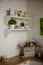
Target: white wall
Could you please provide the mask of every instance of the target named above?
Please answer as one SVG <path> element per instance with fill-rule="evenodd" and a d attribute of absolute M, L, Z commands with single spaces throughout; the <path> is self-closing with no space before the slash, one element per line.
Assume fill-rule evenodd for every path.
<path fill-rule="evenodd" d="M 5 55 L 7 55 L 7 57 L 11 57 L 17 55 L 18 55 L 18 53 L 17 44 L 21 41 L 26 41 L 27 40 L 27 36 L 26 32 L 12 32 L 8 33 L 8 36 L 6 38 L 4 34 L 5 34 L 5 26 L 6 28 L 5 23 L 5 19 L 4 19 L 6 12 L 7 9 L 11 8 L 13 10 L 18 10 L 18 9 L 23 11 L 27 11 L 27 1 L 25 0 L 0 0 L 0 56 Z"/>
<path fill-rule="evenodd" d="M 33 34 L 33 38 L 37 40 L 38 40 L 39 44 L 43 45 L 43 36 L 40 35 L 40 18 L 43 17 L 43 0 L 27 0 L 28 5 L 27 6 L 30 18 L 31 16 L 32 18 L 32 24 Z"/>

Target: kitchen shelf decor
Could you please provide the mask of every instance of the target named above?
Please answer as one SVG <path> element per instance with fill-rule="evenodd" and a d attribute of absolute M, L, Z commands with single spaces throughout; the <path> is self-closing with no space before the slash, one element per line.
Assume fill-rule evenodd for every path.
<path fill-rule="evenodd" d="M 17 22 L 12 16 L 9 21 L 8 19 L 8 23 L 10 30 L 14 30 L 15 26 L 16 26 Z"/>
<path fill-rule="evenodd" d="M 8 16 L 5 16 L 6 24 L 9 26 L 9 24 L 12 24 L 14 23 L 12 22 L 11 21 L 12 18 L 14 22 L 15 20 L 14 25 L 16 22 L 16 25 L 14 29 L 12 29 L 10 30 L 21 31 L 25 30 L 23 31 L 32 30 L 29 28 L 26 28 L 26 24 L 24 23 L 29 23 L 27 22 L 33 18 L 26 17 L 14 16 L 10 16 L 12 15 Z M 20 20 L 19 26 L 17 25 Z M 29 27 L 29 25 L 27 26 Z M 9 29 L 9 27 L 7 28 Z M 19 20 L 19 21 L 18 22 L 18 20 Z M 10 20 L 10 23 L 9 22 Z M 22 26 L 21 27 L 21 25 L 22 25 Z M 24 28 L 23 29 L 23 27 L 24 27 Z"/>
<path fill-rule="evenodd" d="M 14 16 L 14 15 L 9 15 L 9 16 L 6 15 L 5 17 L 5 25 L 7 28 L 5 28 L 5 37 L 7 37 L 8 33 L 10 33 L 10 32 L 27 32 L 27 31 L 31 31 L 32 29 L 30 28 L 29 23 L 33 19 L 28 17 L 22 17 L 22 16 Z M 14 26 L 12 27 L 13 24 L 15 24 L 15 27 Z M 22 26 L 21 26 L 22 23 Z M 12 24 L 12 25 L 11 24 Z M 10 26 L 11 25 L 11 26 Z"/>

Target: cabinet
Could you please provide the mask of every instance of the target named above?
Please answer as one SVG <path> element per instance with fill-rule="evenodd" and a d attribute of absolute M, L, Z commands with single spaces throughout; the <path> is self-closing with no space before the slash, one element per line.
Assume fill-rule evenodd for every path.
<path fill-rule="evenodd" d="M 8 27 L 8 20 L 12 17 L 17 21 L 17 26 L 18 24 L 19 28 L 15 28 L 14 30 L 9 30 L 12 31 L 27 31 L 31 30 L 31 29 L 28 24 L 29 24 L 29 21 L 33 18 L 25 17 L 15 16 L 5 16 L 5 22 Z M 24 28 L 21 28 L 20 25 L 21 22 L 24 22 L 25 24 Z"/>

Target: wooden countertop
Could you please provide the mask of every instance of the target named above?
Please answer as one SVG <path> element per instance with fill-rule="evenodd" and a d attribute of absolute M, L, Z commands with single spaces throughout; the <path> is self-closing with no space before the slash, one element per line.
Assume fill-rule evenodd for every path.
<path fill-rule="evenodd" d="M 43 60 L 35 57 L 23 57 L 23 58 L 19 56 L 14 56 L 16 57 L 9 58 L 9 61 L 4 63 L 5 62 L 0 61 L 0 65 L 17 65 L 24 62 L 28 60 L 33 61 L 39 62 L 43 63 Z"/>

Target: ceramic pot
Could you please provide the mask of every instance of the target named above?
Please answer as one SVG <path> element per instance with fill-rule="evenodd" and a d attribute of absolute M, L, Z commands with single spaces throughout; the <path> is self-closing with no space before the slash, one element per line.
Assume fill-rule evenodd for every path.
<path fill-rule="evenodd" d="M 15 25 L 10 25 L 10 30 L 14 30 L 15 29 Z"/>

